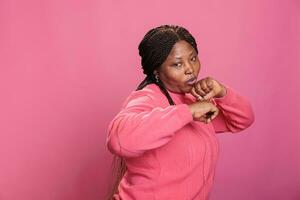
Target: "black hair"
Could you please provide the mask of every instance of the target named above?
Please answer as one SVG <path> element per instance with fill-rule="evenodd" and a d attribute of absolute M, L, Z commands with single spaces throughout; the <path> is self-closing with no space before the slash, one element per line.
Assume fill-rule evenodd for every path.
<path fill-rule="evenodd" d="M 139 54 L 141 57 L 141 61 L 143 72 L 146 76 L 144 80 L 140 83 L 136 90 L 140 90 L 149 84 L 153 83 L 158 85 L 162 92 L 164 93 L 168 100 L 170 105 L 175 105 L 174 101 L 173 101 L 164 85 L 161 81 L 157 81 L 154 74 L 154 70 L 160 67 L 160 66 L 166 59 L 173 47 L 175 43 L 181 40 L 184 40 L 190 44 L 195 50 L 198 55 L 197 43 L 194 38 L 186 28 L 176 25 L 161 25 L 163 26 L 156 27 L 148 31 L 138 46 Z"/>

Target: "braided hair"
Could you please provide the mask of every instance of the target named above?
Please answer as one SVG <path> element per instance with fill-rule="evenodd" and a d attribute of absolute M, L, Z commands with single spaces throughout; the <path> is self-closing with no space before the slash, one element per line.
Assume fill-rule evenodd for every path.
<path fill-rule="evenodd" d="M 163 25 L 152 29 L 147 32 L 143 39 L 140 43 L 138 47 L 139 51 L 139 55 L 141 56 L 141 61 L 143 72 L 146 76 L 144 80 L 140 83 L 136 90 L 140 90 L 149 84 L 153 83 L 159 86 L 162 92 L 164 93 L 168 100 L 170 105 L 175 105 L 175 104 L 166 88 L 163 83 L 159 80 L 155 80 L 154 70 L 159 68 L 166 59 L 173 47 L 175 43 L 181 40 L 184 40 L 190 44 L 195 50 L 198 55 L 197 44 L 193 36 L 189 32 L 188 30 L 183 27 L 174 25 Z"/>
<path fill-rule="evenodd" d="M 141 61 L 143 72 L 146 76 L 144 80 L 139 84 L 136 90 L 140 90 L 149 84 L 153 83 L 159 86 L 160 90 L 164 93 L 168 100 L 170 105 L 175 105 L 175 104 L 169 93 L 164 85 L 160 80 L 155 77 L 154 70 L 158 69 L 161 65 L 166 59 L 176 42 L 184 40 L 190 44 L 195 50 L 198 55 L 197 45 L 193 36 L 184 28 L 180 26 L 174 25 L 163 25 L 149 30 L 143 38 L 138 47 L 139 53 L 141 57 Z M 126 165 L 124 158 L 115 155 L 112 165 L 115 178 L 113 184 L 111 191 L 109 191 L 108 195 L 107 200 L 114 200 L 113 195 L 118 193 L 118 185 L 126 171 L 127 170 Z"/>

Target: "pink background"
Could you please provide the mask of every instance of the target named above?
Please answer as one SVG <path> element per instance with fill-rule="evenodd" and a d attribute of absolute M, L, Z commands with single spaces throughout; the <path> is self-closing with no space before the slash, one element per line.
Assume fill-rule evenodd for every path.
<path fill-rule="evenodd" d="M 175 0 L 167 2 L 157 0 L 149 1 L 129 0 L 93 1 L 29 0 L 1 0 L 0 5 L 0 149 L 0 200 L 101 200 L 111 180 L 110 169 L 111 155 L 106 148 L 105 143 L 107 126 L 129 93 L 134 90 L 143 78 L 137 47 L 143 36 L 150 28 L 163 24 L 177 24 L 186 27 L 197 39 L 202 68 L 200 78 L 210 76 L 233 87 L 251 101 L 256 117 L 255 123 L 248 129 L 239 134 L 220 134 L 221 153 L 211 200 L 300 200 L 300 108 L 299 104 L 300 28 L 300 1 L 285 0 L 225 0 L 206 1 L 193 0 L 179 1 Z"/>

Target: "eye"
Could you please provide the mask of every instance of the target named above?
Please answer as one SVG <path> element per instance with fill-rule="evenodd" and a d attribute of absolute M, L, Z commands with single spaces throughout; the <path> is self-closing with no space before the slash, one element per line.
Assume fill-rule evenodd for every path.
<path fill-rule="evenodd" d="M 190 60 L 195 61 L 196 61 L 196 56 L 195 56 Z"/>
<path fill-rule="evenodd" d="M 178 67 L 178 68 L 182 66 L 182 64 L 180 63 L 177 63 L 173 64 L 173 66 Z"/>

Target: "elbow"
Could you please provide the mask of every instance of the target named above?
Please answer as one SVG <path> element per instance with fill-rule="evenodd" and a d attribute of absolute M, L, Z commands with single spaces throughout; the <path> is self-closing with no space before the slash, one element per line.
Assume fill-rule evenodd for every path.
<path fill-rule="evenodd" d="M 254 123 L 255 119 L 254 111 L 253 110 L 250 104 L 248 110 L 246 117 L 245 115 L 245 120 L 244 122 L 245 126 L 244 130 L 245 129 L 249 127 Z"/>
<path fill-rule="evenodd" d="M 255 116 L 253 111 L 251 107 L 250 106 L 248 111 L 246 116 L 245 114 L 239 121 L 240 122 L 233 123 L 230 127 L 231 132 L 233 133 L 237 133 L 242 131 L 250 127 L 255 121 Z"/>
<path fill-rule="evenodd" d="M 120 146 L 118 141 L 116 137 L 111 137 L 113 136 L 109 135 L 106 141 L 106 145 L 107 149 L 111 152 L 110 153 L 114 154 L 118 156 L 122 156 L 121 146 Z"/>
<path fill-rule="evenodd" d="M 111 153 L 121 157 L 130 158 L 137 157 L 141 156 L 144 152 L 144 149 L 140 148 L 136 135 L 140 135 L 137 133 L 142 132 L 136 128 L 132 128 L 130 125 L 126 125 L 124 120 L 121 120 L 121 118 L 118 118 L 111 122 L 108 129 L 108 136 L 106 141 L 106 145 L 108 149 Z"/>
<path fill-rule="evenodd" d="M 255 117 L 254 113 L 252 109 L 251 108 L 248 116 L 248 121 L 247 125 L 249 125 L 247 127 L 251 126 L 255 121 Z"/>
<path fill-rule="evenodd" d="M 143 151 L 139 151 L 132 149 L 126 148 L 124 147 L 121 141 L 123 142 L 122 137 L 120 142 L 120 138 L 117 135 L 117 133 L 113 134 L 110 134 L 106 141 L 106 144 L 107 148 L 111 153 L 121 157 L 128 158 L 138 157 L 142 155 L 144 153 Z"/>

